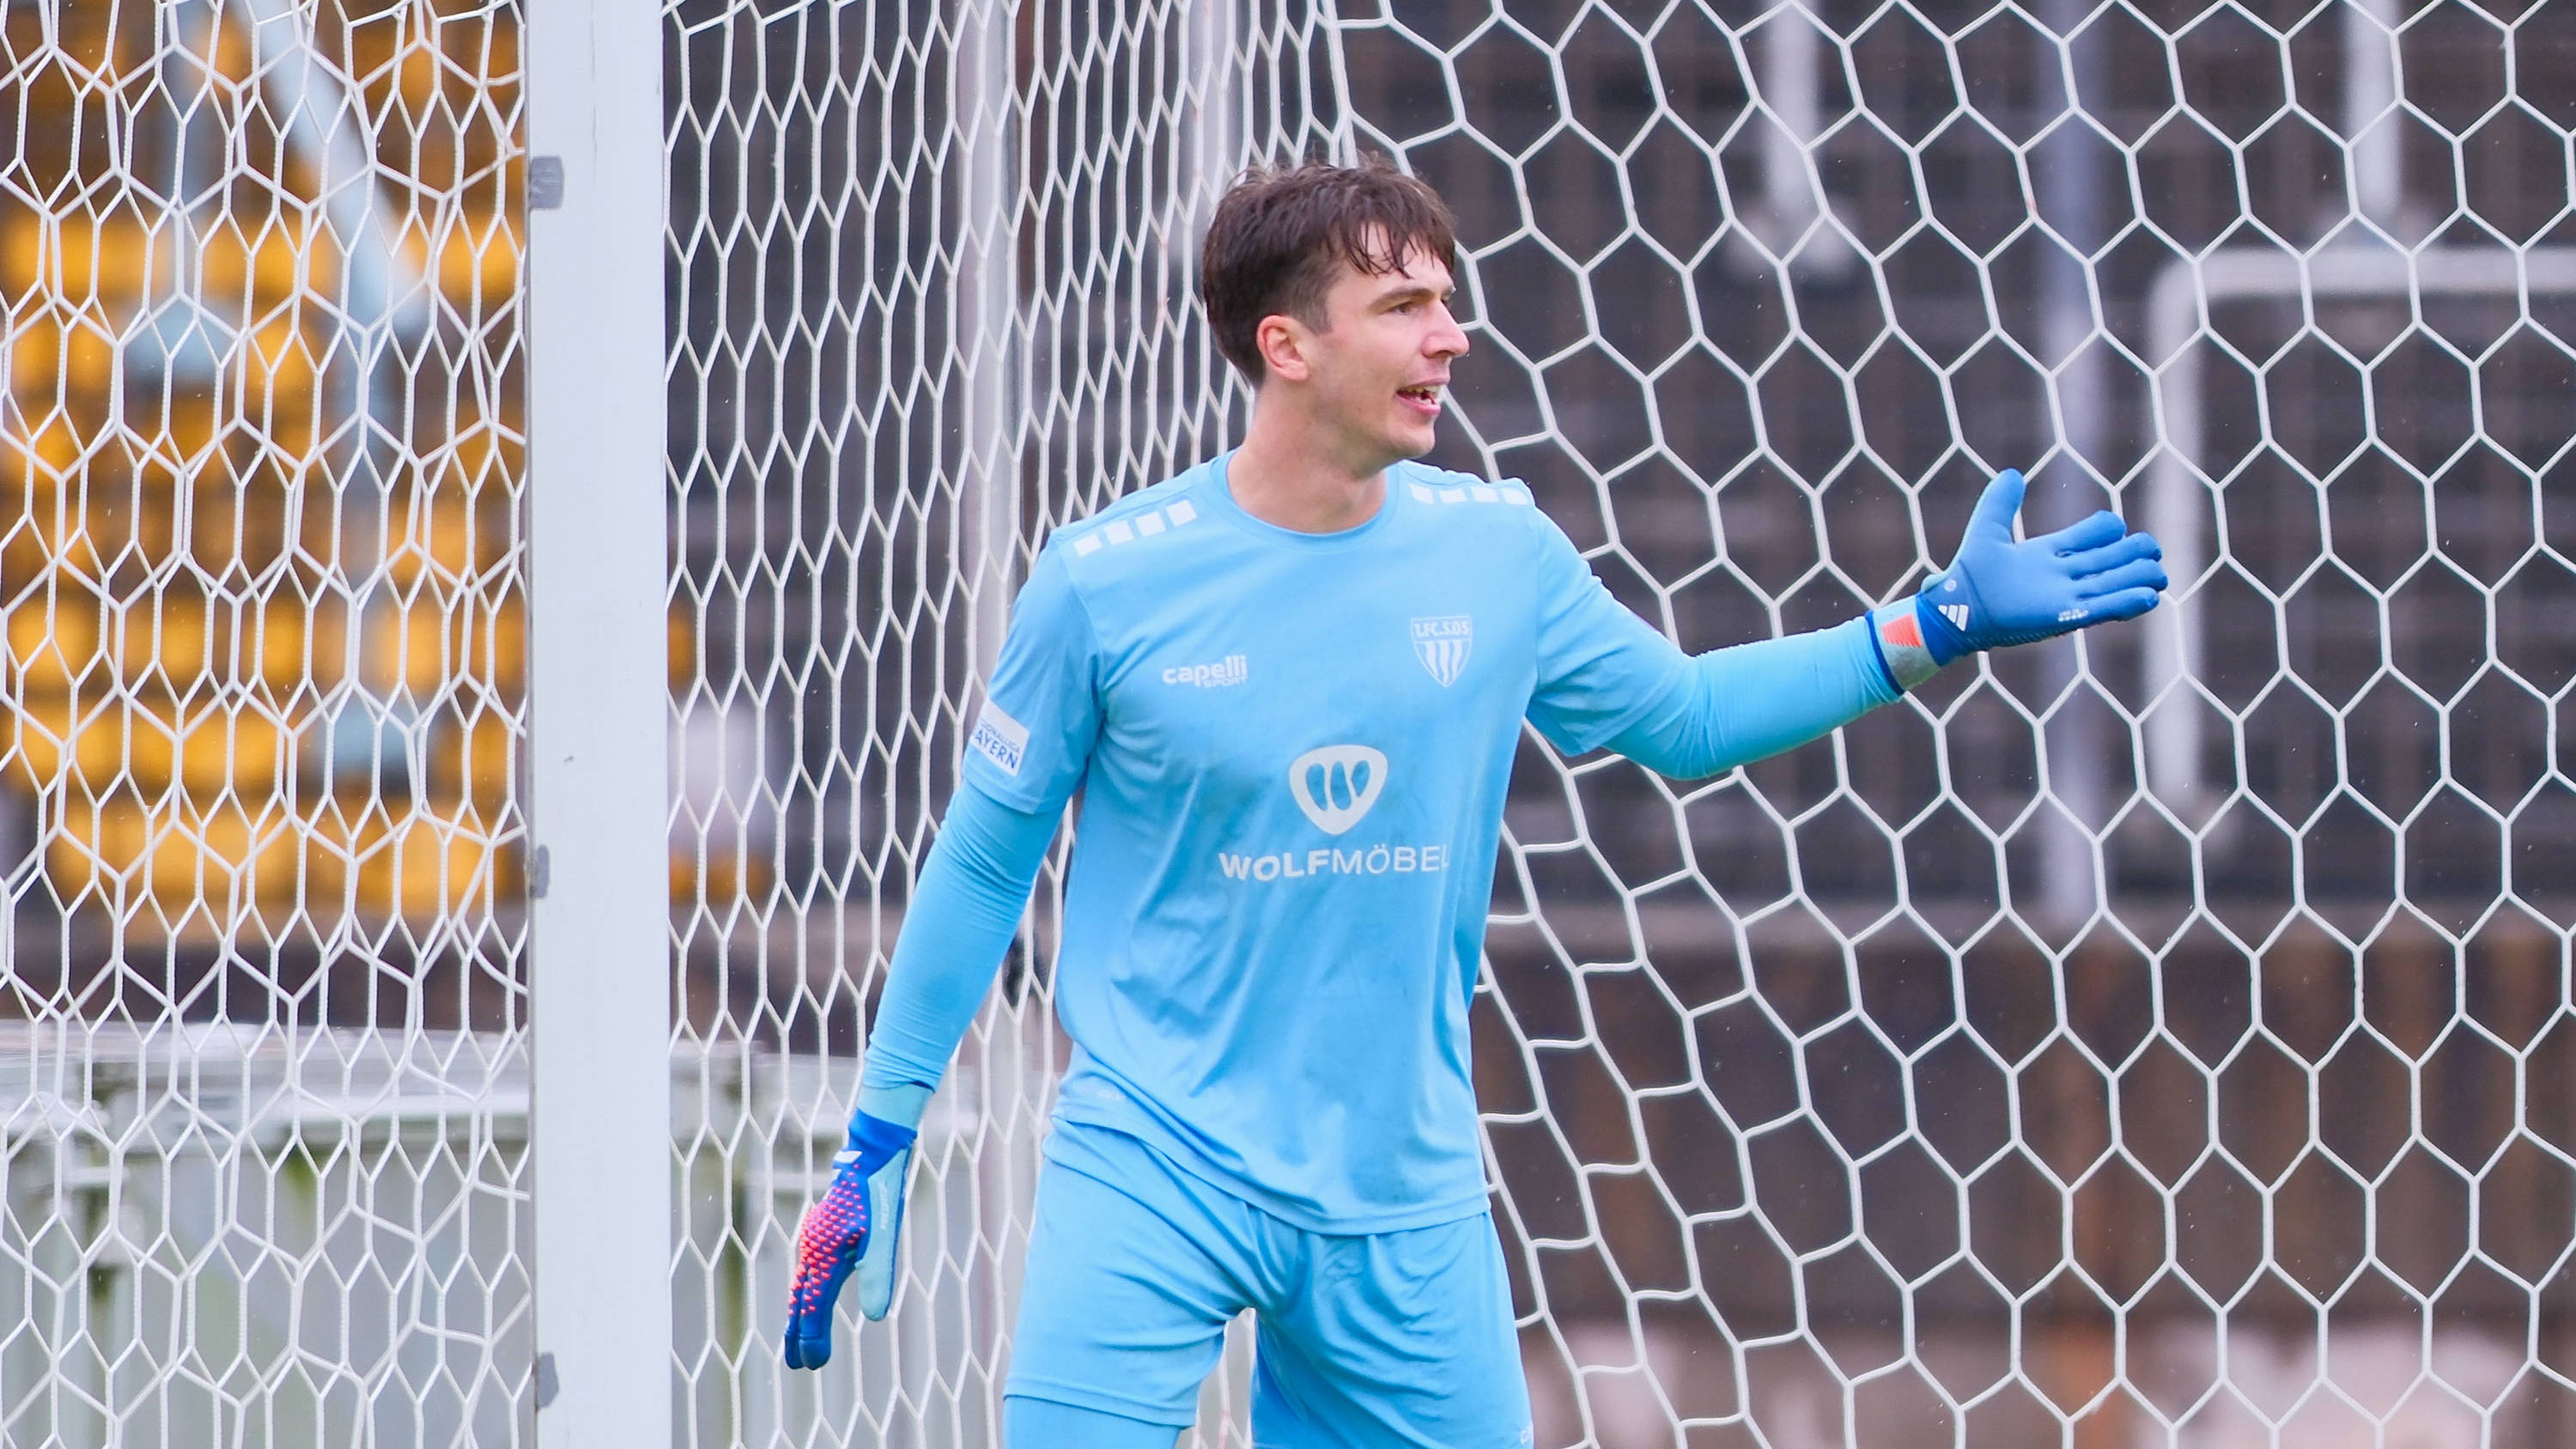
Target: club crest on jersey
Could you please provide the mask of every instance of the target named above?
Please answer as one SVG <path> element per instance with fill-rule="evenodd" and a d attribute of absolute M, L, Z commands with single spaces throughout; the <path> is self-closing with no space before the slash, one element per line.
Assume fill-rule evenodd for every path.
<path fill-rule="evenodd" d="M 1413 646 L 1418 658 L 1437 683 L 1445 688 L 1453 684 L 1464 668 L 1472 647 L 1473 624 L 1470 616 L 1415 617 L 1410 624 Z"/>
<path fill-rule="evenodd" d="M 1329 745 L 1305 752 L 1290 764 L 1289 779 L 1293 796 L 1305 816 L 1327 835 L 1339 836 L 1360 822 L 1367 814 L 1384 788 L 1387 772 L 1386 757 L 1375 749 L 1358 745 Z"/>

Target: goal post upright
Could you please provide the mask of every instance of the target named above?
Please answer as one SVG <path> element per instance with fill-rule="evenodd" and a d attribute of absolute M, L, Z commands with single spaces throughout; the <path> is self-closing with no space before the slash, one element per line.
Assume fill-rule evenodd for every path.
<path fill-rule="evenodd" d="M 530 1397 L 539 1445 L 657 1449 L 672 1442 L 671 1170 L 666 714 L 667 706 L 663 279 L 666 229 L 660 8 L 602 0 L 562 0 L 527 11 L 529 589 L 530 1000 L 533 1117 L 533 1285 L 536 1369 Z"/>

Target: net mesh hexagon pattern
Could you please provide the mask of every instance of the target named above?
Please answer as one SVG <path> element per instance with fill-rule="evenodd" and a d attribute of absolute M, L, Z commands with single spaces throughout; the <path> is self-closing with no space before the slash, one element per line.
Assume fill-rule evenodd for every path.
<path fill-rule="evenodd" d="M 521 791 L 524 653 L 516 13 L 485 5 L 99 2 L 0 10 L 0 594 L 8 642 L 0 664 L 0 840 L 8 888 L 0 951 L 0 1444 L 500 1444 L 521 1432 L 529 1373 Z"/>

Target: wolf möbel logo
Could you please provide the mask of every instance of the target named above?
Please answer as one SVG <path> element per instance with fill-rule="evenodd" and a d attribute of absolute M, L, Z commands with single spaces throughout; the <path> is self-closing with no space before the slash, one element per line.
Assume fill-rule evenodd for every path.
<path fill-rule="evenodd" d="M 1341 835 L 1365 817 L 1383 789 L 1388 771 L 1384 754 L 1364 745 L 1328 745 L 1303 753 L 1290 765 L 1289 778 L 1294 798 L 1309 821 L 1329 835 Z"/>
<path fill-rule="evenodd" d="M 1444 688 L 1449 687 L 1462 672 L 1472 647 L 1473 624 L 1470 616 L 1415 617 L 1410 624 L 1414 650 L 1428 672 Z"/>

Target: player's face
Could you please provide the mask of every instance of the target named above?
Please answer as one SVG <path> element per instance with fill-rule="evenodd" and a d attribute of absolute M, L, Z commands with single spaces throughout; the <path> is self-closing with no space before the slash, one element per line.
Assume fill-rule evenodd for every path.
<path fill-rule="evenodd" d="M 1346 266 L 1326 296 L 1327 329 L 1308 335 L 1317 419 L 1340 435 L 1351 453 L 1381 455 L 1378 466 L 1431 451 L 1452 361 L 1468 350 L 1468 340 L 1448 309 L 1454 283 L 1446 264 L 1416 251 L 1393 273 L 1374 276 Z"/>

